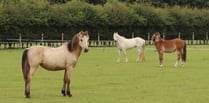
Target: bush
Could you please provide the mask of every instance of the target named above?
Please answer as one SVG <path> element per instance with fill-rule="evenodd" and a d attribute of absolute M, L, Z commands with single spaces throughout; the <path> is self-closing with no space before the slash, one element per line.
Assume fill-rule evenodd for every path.
<path fill-rule="evenodd" d="M 176 6 L 164 6 L 164 8 L 160 8 L 154 7 L 149 3 L 125 2 L 121 2 L 117 0 L 109 0 L 105 1 L 105 4 L 99 5 L 89 4 L 84 0 L 80 1 L 76 0 L 72 0 L 65 3 L 57 3 L 50 4 L 48 0 L 14 0 L 16 1 L 0 2 L 0 32 L 1 38 L 8 36 L 13 37 L 18 36 L 20 32 L 24 36 L 34 38 L 39 38 L 41 33 L 44 33 L 47 38 L 55 39 L 60 38 L 60 34 L 63 33 L 67 34 L 65 38 L 71 38 L 73 34 L 77 33 L 79 31 L 84 30 L 88 30 L 91 35 L 91 39 L 96 39 L 99 32 L 104 39 L 112 39 L 112 33 L 116 31 L 122 34 L 130 35 L 133 31 L 137 34 L 142 34 L 141 36 L 146 36 L 147 32 L 153 32 L 157 31 L 164 32 L 183 32 L 188 34 L 192 32 L 207 32 L 209 27 L 209 13 L 208 9 L 203 9 L 191 8 Z"/>

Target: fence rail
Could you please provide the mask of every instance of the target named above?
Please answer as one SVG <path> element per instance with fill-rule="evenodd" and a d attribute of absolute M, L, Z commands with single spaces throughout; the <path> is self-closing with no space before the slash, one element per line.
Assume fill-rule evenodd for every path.
<path fill-rule="evenodd" d="M 62 41 L 64 40 L 32 40 L 34 41 L 28 40 L 24 40 L 21 42 L 18 41 L 18 39 L 9 39 L 9 40 L 2 42 L 0 42 L 0 49 L 15 49 L 26 48 L 31 46 L 40 45 L 52 47 L 57 47 L 63 44 L 63 42 L 67 42 L 66 40 Z M 116 43 L 112 40 L 90 40 L 89 42 L 89 46 L 92 47 L 112 47 L 116 46 Z M 185 40 L 187 45 L 208 45 L 209 43 L 209 41 L 207 40 Z M 152 45 L 150 40 L 146 40 L 146 45 Z"/>
<path fill-rule="evenodd" d="M 5 49 L 10 48 L 8 49 L 19 48 L 25 48 L 36 45 L 41 45 L 45 46 L 54 47 L 60 46 L 63 42 L 67 42 L 68 41 L 64 40 L 64 33 L 61 33 L 60 38 L 59 40 L 46 40 L 43 33 L 40 35 L 40 39 L 38 40 L 34 40 L 34 39 L 22 36 L 21 32 L 18 36 L 19 37 L 6 37 L 9 38 L 14 38 L 12 39 L 1 39 L 0 37 L 0 49 Z M 183 38 L 188 40 L 186 40 L 186 44 L 191 45 L 209 45 L 208 32 L 206 32 L 200 35 L 200 34 L 192 32 L 189 36 L 188 34 L 186 38 L 184 34 L 185 33 L 178 32 L 177 34 L 175 33 L 172 34 L 168 33 L 164 33 L 163 31 L 162 36 L 165 39 L 170 39 L 170 37 L 175 38 Z M 89 46 L 92 47 L 112 47 L 116 45 L 114 41 L 112 40 L 102 40 L 100 36 L 101 36 L 99 32 L 97 35 L 97 40 L 90 40 L 89 42 Z M 151 40 L 150 42 L 151 36 L 151 35 L 149 32 L 143 37 L 146 41 L 146 45 L 151 45 Z M 132 31 L 131 37 L 140 36 L 140 37 L 143 35 L 138 35 L 133 32 Z M 28 39 L 23 39 L 23 38 L 27 38 Z M 201 37 L 203 38 L 198 38 Z"/>

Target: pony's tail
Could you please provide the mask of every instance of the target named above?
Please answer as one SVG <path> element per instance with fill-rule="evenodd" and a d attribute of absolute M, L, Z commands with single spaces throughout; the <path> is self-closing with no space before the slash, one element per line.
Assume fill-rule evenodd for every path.
<path fill-rule="evenodd" d="M 22 57 L 22 71 L 24 79 L 27 80 L 29 71 L 30 71 L 30 66 L 28 60 L 28 50 L 26 50 L 28 49 L 24 50 Z"/>
<path fill-rule="evenodd" d="M 186 51 L 187 53 L 186 48 L 186 42 L 183 48 L 182 61 L 186 62 Z"/>

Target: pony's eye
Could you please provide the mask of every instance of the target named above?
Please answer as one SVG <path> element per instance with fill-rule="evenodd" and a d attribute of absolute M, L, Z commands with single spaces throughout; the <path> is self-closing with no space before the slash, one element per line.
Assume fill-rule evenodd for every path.
<path fill-rule="evenodd" d="M 79 40 L 82 42 L 83 40 L 84 39 Z"/>

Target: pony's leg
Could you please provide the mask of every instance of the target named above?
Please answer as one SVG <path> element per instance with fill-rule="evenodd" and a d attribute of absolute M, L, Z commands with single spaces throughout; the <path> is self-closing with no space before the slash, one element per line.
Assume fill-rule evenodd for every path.
<path fill-rule="evenodd" d="M 142 61 L 145 61 L 145 54 L 144 56 L 145 48 L 145 43 L 142 47 L 142 54 L 141 52 L 142 56 Z"/>
<path fill-rule="evenodd" d="M 182 50 L 177 50 L 177 58 L 176 62 L 174 66 L 177 67 L 178 67 L 178 63 L 180 59 L 182 54 L 181 51 Z"/>
<path fill-rule="evenodd" d="M 143 61 L 141 62 L 145 61 L 145 57 L 143 52 L 141 52 L 140 57 L 140 61 Z"/>
<path fill-rule="evenodd" d="M 138 55 L 138 59 L 137 57 L 136 61 L 145 61 L 144 51 L 145 49 L 145 43 L 144 45 L 137 47 Z"/>
<path fill-rule="evenodd" d="M 71 73 L 71 69 L 72 68 L 68 69 L 65 70 L 64 79 L 63 87 L 61 91 L 63 95 L 64 96 L 68 95 L 69 97 L 73 95 L 71 94 L 70 89 L 70 77 Z"/>
<path fill-rule="evenodd" d="M 136 62 L 141 61 L 142 58 L 142 54 L 140 50 L 138 48 L 137 52 L 138 50 L 138 55 L 136 61 L 138 61 Z"/>
<path fill-rule="evenodd" d="M 123 53 L 125 58 L 125 62 L 129 62 L 128 61 L 126 50 L 123 50 Z"/>
<path fill-rule="evenodd" d="M 176 67 L 178 67 L 178 61 L 175 61 L 177 62 L 173 65 Z"/>
<path fill-rule="evenodd" d="M 65 70 L 63 82 L 63 87 L 61 91 L 61 94 L 62 92 L 63 96 L 66 96 L 66 90 L 65 92 L 66 88 L 66 83 L 67 81 L 66 80 L 67 70 Z"/>
<path fill-rule="evenodd" d="M 32 69 L 31 67 L 28 75 L 26 79 L 25 80 L 25 96 L 26 98 L 30 98 L 31 97 L 30 94 L 30 83 L 32 79 L 32 77 L 34 74 L 37 68 L 38 67 L 32 67 Z"/>
<path fill-rule="evenodd" d="M 185 65 L 185 61 L 182 61 L 181 65 L 184 66 Z"/>
<path fill-rule="evenodd" d="M 117 62 L 120 62 L 121 51 L 122 50 L 118 49 L 118 53 Z"/>
<path fill-rule="evenodd" d="M 28 77 L 25 81 L 25 96 L 26 98 L 30 98 L 31 97 L 30 94 L 30 82 L 32 78 L 32 76 L 28 76 Z"/>
<path fill-rule="evenodd" d="M 163 67 L 163 52 L 161 51 L 160 50 L 159 54 L 160 66 Z"/>
<path fill-rule="evenodd" d="M 145 61 L 144 53 L 144 49 L 142 48 L 138 48 L 137 52 L 138 50 L 138 56 L 136 60 L 137 62 L 140 61 L 140 62 Z"/>
<path fill-rule="evenodd" d="M 70 80 L 72 69 L 74 67 L 70 67 L 67 72 L 67 79 L 68 77 L 67 86 L 67 94 L 70 98 L 72 95 L 70 91 Z"/>

